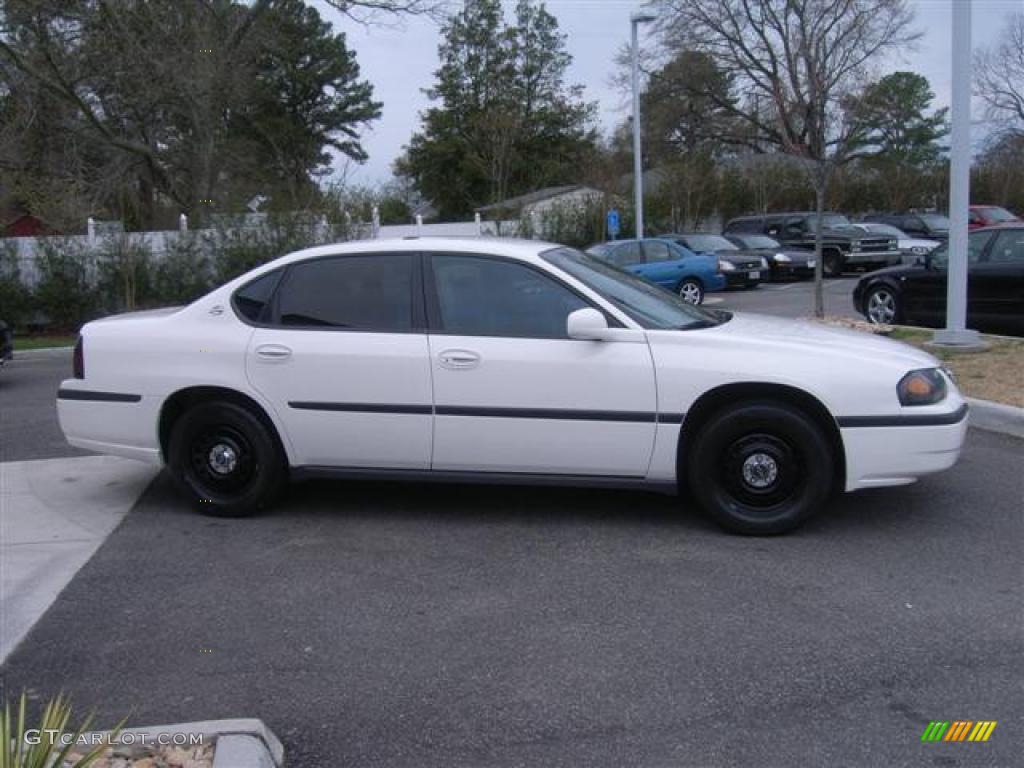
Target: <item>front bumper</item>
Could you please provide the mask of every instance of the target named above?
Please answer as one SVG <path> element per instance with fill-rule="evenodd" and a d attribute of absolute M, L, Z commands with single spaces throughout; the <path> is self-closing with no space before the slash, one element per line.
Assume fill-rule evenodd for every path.
<path fill-rule="evenodd" d="M 887 266 L 895 266 L 901 264 L 902 260 L 902 253 L 898 250 L 893 251 L 875 252 L 849 252 L 844 255 L 846 263 L 852 265 L 875 264 L 883 264 Z"/>
<path fill-rule="evenodd" d="M 738 269 L 734 271 L 723 272 L 722 275 L 725 279 L 725 284 L 727 288 L 738 287 L 750 287 L 758 285 L 766 276 L 767 270 L 760 268 L 754 269 Z"/>
<path fill-rule="evenodd" d="M 851 491 L 866 488 L 902 485 L 912 483 L 919 477 L 951 468 L 958 460 L 968 425 L 967 403 L 958 398 L 942 412 L 932 411 L 926 414 L 906 413 L 912 409 L 903 409 L 905 413 L 892 417 L 865 417 L 860 423 L 840 419 L 840 430 L 846 457 L 846 490 Z M 928 416 L 935 422 L 945 421 L 949 423 L 928 423 Z"/>

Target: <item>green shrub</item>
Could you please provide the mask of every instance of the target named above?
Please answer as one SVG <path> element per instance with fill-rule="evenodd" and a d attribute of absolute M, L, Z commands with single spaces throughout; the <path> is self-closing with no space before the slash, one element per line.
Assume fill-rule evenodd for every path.
<path fill-rule="evenodd" d="M 211 289 L 210 260 L 199 237 L 192 233 L 187 233 L 170 241 L 162 257 L 157 260 L 153 272 L 155 301 L 163 305 L 177 305 L 190 303 Z"/>
<path fill-rule="evenodd" d="M 75 331 L 96 313 L 98 306 L 98 297 L 93 287 L 94 258 L 87 250 L 70 238 L 45 238 L 36 248 L 36 264 L 39 276 L 34 295 L 35 305 L 47 318 L 52 331 Z"/>
<path fill-rule="evenodd" d="M 146 242 L 127 233 L 103 238 L 97 257 L 98 282 L 97 287 L 102 308 L 108 312 L 131 311 L 147 305 L 152 302 L 153 294 L 151 269 L 152 255 Z"/>
<path fill-rule="evenodd" d="M 22 278 L 19 263 L 18 250 L 14 242 L 8 241 L 0 241 L 0 319 L 12 327 L 22 326 L 27 319 L 31 308 L 31 295 Z"/>
<path fill-rule="evenodd" d="M 27 696 L 22 692 L 16 714 L 12 712 L 10 702 L 5 699 L 2 718 L 0 718 L 0 765 L 4 768 L 87 768 L 95 763 L 107 749 L 108 744 L 98 744 L 81 754 L 81 746 L 75 749 L 78 738 L 90 728 L 92 720 L 91 715 L 75 730 L 69 728 L 72 711 L 69 701 L 61 695 L 47 702 L 37 725 L 33 728 L 26 718 Z M 114 740 L 124 727 L 124 720 L 111 731 L 110 739 Z M 51 734 L 64 735 L 69 743 L 65 746 L 59 738 L 51 738 Z"/>

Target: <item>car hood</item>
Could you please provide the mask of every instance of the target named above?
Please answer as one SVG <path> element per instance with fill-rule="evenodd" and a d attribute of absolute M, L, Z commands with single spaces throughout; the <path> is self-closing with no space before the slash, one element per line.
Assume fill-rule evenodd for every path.
<path fill-rule="evenodd" d="M 773 347 L 781 353 L 802 353 L 809 357 L 842 357 L 849 361 L 854 358 L 875 365 L 891 364 L 900 368 L 916 368 L 935 367 L 940 364 L 934 357 L 912 346 L 874 334 L 805 320 L 797 320 L 757 314 L 737 312 L 733 314 L 732 319 L 718 326 L 695 332 L 722 345 L 732 343 L 738 346 L 749 345 L 762 353 Z M 682 344 L 686 344 L 686 336 L 694 331 L 671 332 Z"/>

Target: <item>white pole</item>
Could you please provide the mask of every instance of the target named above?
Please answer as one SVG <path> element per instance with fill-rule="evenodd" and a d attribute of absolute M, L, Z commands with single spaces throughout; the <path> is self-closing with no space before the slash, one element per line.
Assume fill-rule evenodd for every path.
<path fill-rule="evenodd" d="M 188 229 L 188 219 L 186 213 L 181 213 L 179 217 L 179 231 L 183 234 L 187 233 Z"/>
<path fill-rule="evenodd" d="M 474 216 L 477 232 L 477 236 L 482 236 L 483 232 L 482 225 L 482 218 L 480 212 L 475 212 Z"/>
<path fill-rule="evenodd" d="M 635 200 L 635 238 L 643 238 L 643 192 L 640 115 L 639 70 L 638 30 L 639 20 L 635 15 L 631 20 L 632 85 L 633 113 L 634 194 Z"/>
<path fill-rule="evenodd" d="M 978 332 L 966 329 L 968 212 L 970 179 L 970 153 L 971 71 L 971 0 L 956 0 L 952 5 L 952 134 L 950 160 L 950 223 L 948 256 L 946 328 L 935 333 L 934 340 L 936 344 L 963 346 L 977 345 Z"/>
<path fill-rule="evenodd" d="M 88 241 L 91 246 L 95 244 L 96 235 L 95 222 L 93 217 L 88 217 L 87 222 L 87 233 Z"/>
<path fill-rule="evenodd" d="M 421 214 L 417 214 L 415 218 L 417 235 L 422 235 L 423 223 L 423 218 Z"/>
<path fill-rule="evenodd" d="M 377 239 L 379 237 L 380 227 L 380 218 L 378 206 L 373 206 L 372 211 L 372 225 L 373 239 Z"/>

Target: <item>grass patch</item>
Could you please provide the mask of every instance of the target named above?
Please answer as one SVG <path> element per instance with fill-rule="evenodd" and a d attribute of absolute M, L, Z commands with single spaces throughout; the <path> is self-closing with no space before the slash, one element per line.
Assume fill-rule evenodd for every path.
<path fill-rule="evenodd" d="M 15 335 L 14 340 L 14 346 L 15 354 L 19 351 L 23 351 L 59 347 L 71 347 L 76 343 L 77 335 L 44 335 L 22 336 Z"/>
<path fill-rule="evenodd" d="M 1024 339 L 1017 339 L 984 335 L 981 337 L 991 346 L 983 352 L 961 352 L 926 346 L 933 338 L 933 331 L 901 328 L 894 328 L 889 337 L 925 350 L 942 360 L 945 366 L 953 371 L 960 389 L 967 396 L 993 401 L 1024 408 L 1024 384 L 1021 380 L 1024 375 Z"/>

